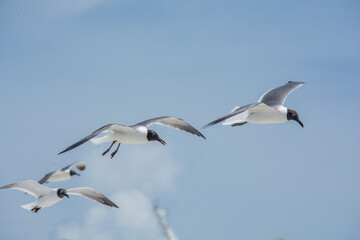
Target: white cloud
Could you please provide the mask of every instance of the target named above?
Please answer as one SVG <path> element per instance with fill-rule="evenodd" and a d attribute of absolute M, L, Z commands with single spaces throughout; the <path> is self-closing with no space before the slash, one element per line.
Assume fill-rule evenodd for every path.
<path fill-rule="evenodd" d="M 109 159 L 109 156 L 102 157 L 100 153 L 103 152 L 99 148 L 95 149 L 91 154 L 83 159 L 87 162 L 88 167 L 86 171 L 87 183 L 95 185 L 102 185 L 107 191 L 116 190 L 114 191 L 122 190 L 137 189 L 149 194 L 151 194 L 163 191 L 170 191 L 175 189 L 175 179 L 181 171 L 180 165 L 176 163 L 173 157 L 161 146 L 141 145 L 136 147 L 135 146 L 120 146 L 119 152 L 113 159 Z"/>
<path fill-rule="evenodd" d="M 162 146 L 158 147 L 153 145 L 142 145 L 138 147 L 125 146 L 120 150 L 113 160 L 108 157 L 102 157 L 100 148 L 95 148 L 94 151 L 83 159 L 87 164 L 87 168 L 82 175 L 82 183 L 94 188 L 102 192 L 118 205 L 119 209 L 112 208 L 101 205 L 97 205 L 88 210 L 82 222 L 72 223 L 67 223 L 59 227 L 57 235 L 58 239 L 104 239 L 108 240 L 117 239 L 126 239 L 130 240 L 145 239 L 164 239 L 163 233 L 153 210 L 153 200 L 147 195 L 156 195 L 161 193 L 174 191 L 175 187 L 175 179 L 180 171 L 180 167 Z"/>
<path fill-rule="evenodd" d="M 87 239 L 91 240 L 100 239 L 108 240 L 117 239 L 130 239 L 134 240 L 141 239 L 162 239 L 162 234 L 156 218 L 153 212 L 152 201 L 141 192 L 136 190 L 129 190 L 131 191 L 119 192 L 112 196 L 111 199 L 119 205 L 119 209 L 109 208 L 99 205 L 90 209 L 86 215 L 82 224 L 76 223 L 70 223 L 63 225 L 58 228 L 58 239 L 69 239 L 83 240 Z"/>
<path fill-rule="evenodd" d="M 118 224 L 124 231 L 123 233 L 126 235 L 126 239 L 142 239 L 147 236 L 159 236 L 160 230 L 157 221 L 153 212 L 153 208 L 152 201 L 148 198 L 142 193 L 134 190 L 135 191 L 121 192 L 116 194 L 115 198 L 119 204 L 120 213 L 116 215 L 116 219 Z"/>

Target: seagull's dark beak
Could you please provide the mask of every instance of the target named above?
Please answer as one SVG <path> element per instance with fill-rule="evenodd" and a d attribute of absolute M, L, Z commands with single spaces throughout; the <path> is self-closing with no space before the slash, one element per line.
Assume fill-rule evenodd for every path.
<path fill-rule="evenodd" d="M 297 121 L 302 127 L 303 129 L 304 127 L 304 126 L 302 122 L 301 122 L 298 118 L 294 120 Z"/>
<path fill-rule="evenodd" d="M 166 143 L 163 139 L 162 139 L 159 137 L 157 137 L 156 140 L 163 144 L 165 147 Z"/>
<path fill-rule="evenodd" d="M 69 198 L 68 194 L 63 194 L 68 198 Z"/>
<path fill-rule="evenodd" d="M 75 175 L 82 176 L 78 173 L 73 174 Z"/>

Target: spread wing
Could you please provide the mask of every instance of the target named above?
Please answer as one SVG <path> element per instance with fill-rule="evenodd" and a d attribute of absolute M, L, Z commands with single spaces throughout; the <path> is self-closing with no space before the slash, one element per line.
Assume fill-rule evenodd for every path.
<path fill-rule="evenodd" d="M 59 153 L 58 154 L 58 155 L 68 151 L 81 145 L 89 140 L 94 137 L 100 134 L 100 133 L 104 133 L 112 131 L 122 131 L 123 128 L 128 128 L 128 127 L 118 124 L 108 124 L 98 129 L 89 135 L 80 140 L 67 148 Z"/>
<path fill-rule="evenodd" d="M 255 107 L 261 104 L 262 103 L 252 103 L 239 108 L 235 108 L 228 114 L 211 122 L 201 128 L 206 128 L 212 126 L 229 118 L 239 114 L 243 113 L 251 108 Z"/>
<path fill-rule="evenodd" d="M 51 171 L 53 172 L 47 173 L 47 174 L 43 176 L 44 177 L 37 182 L 40 184 L 42 184 L 48 180 L 56 171 Z"/>
<path fill-rule="evenodd" d="M 289 81 L 289 82 L 282 86 L 275 88 L 272 89 L 263 94 L 258 101 L 259 102 L 265 103 L 267 105 L 271 107 L 275 107 L 283 105 L 288 95 L 296 89 L 306 83 L 302 82 L 297 82 Z"/>
<path fill-rule="evenodd" d="M 1 187 L 0 186 L 0 190 L 9 189 L 16 189 L 25 192 L 34 196 L 38 198 L 43 195 L 45 195 L 52 191 L 51 190 L 51 189 L 44 186 L 35 181 L 31 180 L 25 180 L 27 181 L 23 181 L 15 183 L 14 183 Z"/>
<path fill-rule="evenodd" d="M 85 197 L 103 204 L 111 207 L 115 207 L 118 208 L 118 206 L 109 199 L 102 194 L 91 188 L 87 187 L 80 187 L 78 188 L 73 188 L 67 189 L 67 193 L 70 194 L 75 195 L 79 195 Z"/>
<path fill-rule="evenodd" d="M 133 127 L 138 126 L 145 126 L 147 127 L 153 124 L 156 124 L 174 128 L 188 132 L 196 135 L 205 139 L 206 139 L 205 136 L 196 129 L 186 122 L 179 118 L 167 116 L 163 116 L 165 117 L 160 117 L 147 120 L 139 123 L 133 126 Z"/>
<path fill-rule="evenodd" d="M 73 163 L 61 169 L 61 171 L 65 171 L 71 168 L 71 167 L 75 167 L 80 170 L 82 171 L 86 168 L 86 164 L 83 162 L 75 162 L 77 163 Z"/>

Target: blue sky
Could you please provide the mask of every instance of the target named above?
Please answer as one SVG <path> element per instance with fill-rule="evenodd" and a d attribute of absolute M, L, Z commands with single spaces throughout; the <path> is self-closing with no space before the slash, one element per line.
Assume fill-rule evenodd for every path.
<path fill-rule="evenodd" d="M 76 161 L 86 161 L 87 167 L 81 176 L 65 182 L 48 184 L 49 188 L 89 186 L 101 191 L 119 205 L 120 209 L 114 209 L 77 197 L 65 200 L 35 215 L 19 207 L 34 200 L 18 191 L 0 191 L 0 239 L 118 239 L 165 239 L 152 209 L 152 201 L 168 211 L 168 222 L 179 239 L 218 240 L 222 239 L 275 240 L 280 238 L 296 240 L 311 240 L 360 239 L 360 204 L 360 149 L 360 97 L 359 93 L 360 60 L 359 1 L 108 1 L 100 0 L 80 1 L 15 1 L 5 0 L 0 2 L 0 106 L 1 118 L 0 185 L 28 179 L 38 180 L 46 173 Z M 179 117 L 198 128 L 227 113 L 236 105 L 241 106 L 255 101 L 265 92 L 290 80 L 307 82 L 289 96 L 284 105 L 298 112 L 305 128 L 292 121 L 283 124 L 253 125 L 249 124 L 235 128 L 217 125 L 202 131 L 207 140 L 176 130 L 159 126 L 152 127 L 167 143 L 166 147 L 154 142 L 143 145 L 122 145 L 114 160 L 100 155 L 108 145 L 93 146 L 90 142 L 61 156 L 57 153 L 99 127 L 108 123 L 133 124 L 149 118 L 167 115 Z"/>

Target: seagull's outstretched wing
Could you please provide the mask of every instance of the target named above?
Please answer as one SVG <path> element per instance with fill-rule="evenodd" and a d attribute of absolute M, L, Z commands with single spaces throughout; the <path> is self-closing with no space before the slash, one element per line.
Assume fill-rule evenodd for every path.
<path fill-rule="evenodd" d="M 86 168 L 86 164 L 83 162 L 75 162 L 77 163 L 73 163 L 61 169 L 61 171 L 65 171 L 71 168 L 71 167 L 75 167 L 81 171 L 82 171 Z"/>
<path fill-rule="evenodd" d="M 35 181 L 31 180 L 25 180 L 27 181 L 23 181 L 15 183 L 14 183 L 1 187 L 0 186 L 0 190 L 9 189 L 16 189 L 25 192 L 34 196 L 38 198 L 43 195 L 45 195 L 52 191 L 51 190 L 51 189 L 42 185 Z"/>
<path fill-rule="evenodd" d="M 264 103 L 269 106 L 271 107 L 275 107 L 283 105 L 287 96 L 296 89 L 306 83 L 302 82 L 297 82 L 289 81 L 289 82 L 282 86 L 275 88 L 272 89 L 268 91 L 259 98 L 258 102 Z"/>
<path fill-rule="evenodd" d="M 75 195 L 79 195 L 85 197 L 103 204 L 111 207 L 115 207 L 118 208 L 118 206 L 109 199 L 102 194 L 91 188 L 87 187 L 80 187 L 78 188 L 73 188 L 67 189 L 67 193 L 70 194 Z"/>
<path fill-rule="evenodd" d="M 186 122 L 179 118 L 167 116 L 163 116 L 165 117 L 160 117 L 147 120 L 139 123 L 131 127 L 141 126 L 145 126 L 147 127 L 153 124 L 157 124 L 165 126 L 174 128 L 188 132 L 196 135 L 205 139 L 206 139 L 205 136 L 196 129 Z"/>
<path fill-rule="evenodd" d="M 43 178 L 38 181 L 39 184 L 43 184 L 44 183 L 56 172 L 58 171 L 51 171 L 53 172 L 47 173 L 47 174 L 43 176 Z"/>
<path fill-rule="evenodd" d="M 242 113 L 249 110 L 249 109 L 257 106 L 261 104 L 262 103 L 252 103 L 236 109 L 235 107 L 229 114 L 228 114 L 220 118 L 213 121 L 202 127 L 202 128 L 206 128 L 216 124 L 225 120 L 229 118 Z"/>
<path fill-rule="evenodd" d="M 89 135 L 80 140 L 67 148 L 59 153 L 58 154 L 58 155 L 68 151 L 79 146 L 80 145 L 86 142 L 92 138 L 100 134 L 100 133 L 104 133 L 112 131 L 121 131 L 124 129 L 128 129 L 129 127 L 118 124 L 108 124 L 98 129 Z"/>

